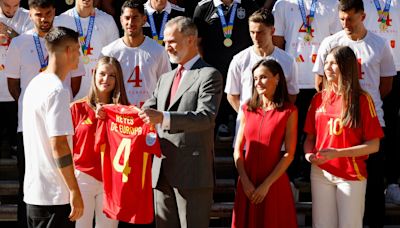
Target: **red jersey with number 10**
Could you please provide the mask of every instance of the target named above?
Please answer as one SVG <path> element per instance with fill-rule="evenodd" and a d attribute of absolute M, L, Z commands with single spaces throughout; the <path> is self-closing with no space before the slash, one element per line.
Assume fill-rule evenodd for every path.
<path fill-rule="evenodd" d="M 103 210 L 106 215 L 113 219 L 131 223 L 142 224 L 152 223 L 154 215 L 151 179 L 151 173 L 152 155 L 161 156 L 160 148 L 155 128 L 152 126 L 144 123 L 138 116 L 138 110 L 135 106 L 113 105 L 105 105 L 104 108 L 107 117 L 103 120 L 99 122 L 96 137 L 96 151 L 100 152 L 104 152 L 103 167 L 103 177 L 105 197 L 104 196 Z"/>
<path fill-rule="evenodd" d="M 361 95 L 359 99 L 359 103 L 361 122 L 360 127 L 356 128 L 351 128 L 343 125 L 341 118 L 342 103 L 343 101 L 342 96 L 333 93 L 329 94 L 325 91 L 315 94 L 308 111 L 304 130 L 305 132 L 316 136 L 315 151 L 318 151 L 324 148 L 346 148 L 358 145 L 370 140 L 383 137 L 383 132 L 377 116 L 372 98 L 366 93 Z M 363 180 L 367 178 L 367 173 L 365 161 L 369 156 L 350 157 L 343 157 L 332 159 L 318 166 L 319 167 L 338 177 L 348 180 Z M 326 102 L 323 101 L 325 95 L 329 97 Z"/>

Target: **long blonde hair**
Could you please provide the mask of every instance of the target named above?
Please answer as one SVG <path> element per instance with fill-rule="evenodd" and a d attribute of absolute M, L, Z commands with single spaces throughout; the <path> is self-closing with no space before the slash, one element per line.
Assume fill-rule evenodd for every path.
<path fill-rule="evenodd" d="M 361 88 L 359 81 L 359 71 L 358 62 L 355 54 L 351 48 L 347 46 L 339 46 L 332 49 L 328 55 L 331 54 L 334 58 L 339 68 L 341 75 L 338 79 L 338 90 L 343 99 L 342 106 L 341 111 L 342 109 L 341 118 L 344 126 L 355 128 L 359 127 L 361 122 L 360 105 L 359 98 L 363 93 L 367 93 Z M 324 79 L 324 87 L 327 92 L 323 99 L 324 106 L 327 102 L 328 104 L 329 95 L 332 91 L 332 87 L 328 81 Z"/>
<path fill-rule="evenodd" d="M 116 78 L 115 86 L 112 92 L 111 93 L 110 102 L 114 104 L 120 104 L 127 105 L 129 104 L 126 93 L 124 85 L 122 70 L 120 64 L 117 59 L 113 58 L 114 57 L 102 56 L 98 61 L 94 69 L 91 82 L 91 87 L 88 94 L 87 98 L 87 102 L 88 102 L 90 106 L 95 107 L 98 102 L 99 104 L 98 95 L 98 91 L 96 85 L 96 73 L 99 66 L 103 64 L 109 65 L 113 66 L 116 71 L 115 74 L 115 80 Z"/>

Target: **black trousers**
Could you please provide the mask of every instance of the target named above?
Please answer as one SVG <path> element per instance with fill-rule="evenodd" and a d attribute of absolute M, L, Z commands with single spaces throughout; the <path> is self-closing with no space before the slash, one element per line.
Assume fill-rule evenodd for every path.
<path fill-rule="evenodd" d="M 71 222 L 68 217 L 71 211 L 71 208 L 69 204 L 63 205 L 41 206 L 37 205 L 33 205 L 27 204 L 27 216 L 28 220 L 27 220 L 29 228 L 75 228 L 75 222 Z"/>
<path fill-rule="evenodd" d="M 4 140 L 3 139 L 7 140 L 8 144 L 11 146 L 16 146 L 17 144 L 17 124 L 18 120 L 17 107 L 17 102 L 13 101 L 11 102 L 0 102 L 0 141 Z"/>

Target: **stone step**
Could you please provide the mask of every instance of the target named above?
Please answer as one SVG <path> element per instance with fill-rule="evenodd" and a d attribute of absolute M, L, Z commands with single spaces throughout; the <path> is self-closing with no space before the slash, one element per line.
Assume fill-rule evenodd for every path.
<path fill-rule="evenodd" d="M 0 221 L 17 221 L 17 205 L 15 204 L 1 204 L 0 207 Z"/>
<path fill-rule="evenodd" d="M 17 160 L 13 159 L 6 159 L 2 158 L 1 160 L 0 158 L 0 180 L 14 180 L 18 179 L 18 173 L 17 164 Z"/>
<path fill-rule="evenodd" d="M 224 179 L 229 178 L 235 179 L 237 177 L 236 170 L 234 163 L 233 157 L 231 156 L 216 156 L 214 160 L 215 168 L 215 172 L 216 178 L 220 178 Z"/>
<path fill-rule="evenodd" d="M 18 194 L 18 192 L 19 184 L 17 180 L 0 180 L 0 196 L 14 196 Z"/>

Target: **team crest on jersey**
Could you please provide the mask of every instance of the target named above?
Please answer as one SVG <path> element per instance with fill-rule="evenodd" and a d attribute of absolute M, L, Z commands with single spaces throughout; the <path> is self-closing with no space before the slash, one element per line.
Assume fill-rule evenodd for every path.
<path fill-rule="evenodd" d="M 243 7 L 239 7 L 237 10 L 237 15 L 238 19 L 244 19 L 246 16 L 246 12 L 244 8 Z"/>
<path fill-rule="evenodd" d="M 146 145 L 149 146 L 153 146 L 156 142 L 157 137 L 156 133 L 152 132 L 151 132 L 147 134 L 146 137 Z"/>

